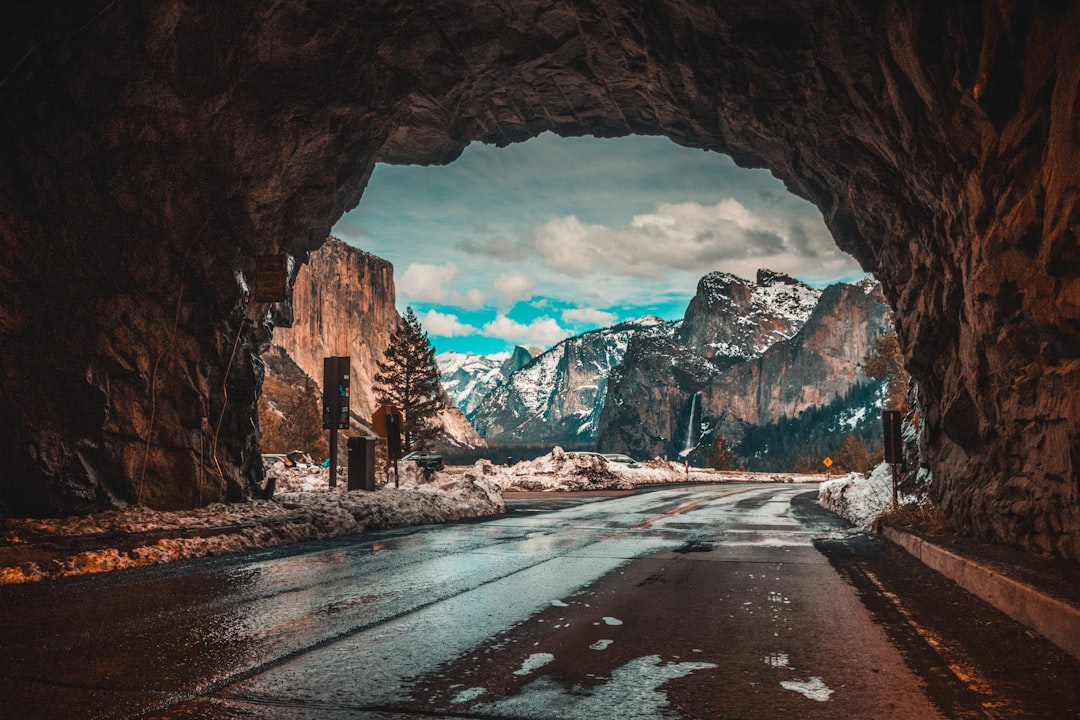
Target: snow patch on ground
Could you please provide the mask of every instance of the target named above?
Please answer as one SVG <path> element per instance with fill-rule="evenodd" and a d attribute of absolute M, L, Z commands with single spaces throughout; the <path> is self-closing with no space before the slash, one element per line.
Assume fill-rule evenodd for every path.
<path fill-rule="evenodd" d="M 834 691 L 826 686 L 821 678 L 816 676 L 804 681 L 781 681 L 780 685 L 784 688 L 790 690 L 797 692 L 810 699 L 819 702 L 827 702 Z"/>
<path fill-rule="evenodd" d="M 576 720 L 625 720 L 629 718 L 667 717 L 668 697 L 661 689 L 665 683 L 700 670 L 716 668 L 717 664 L 701 662 L 662 662 L 659 656 L 651 655 L 634 659 L 612 671 L 608 682 L 599 685 L 586 687 L 580 686 L 567 687 L 545 675 L 525 685 L 515 696 L 476 706 L 473 710 L 478 714 L 534 720 L 549 720 L 554 717 Z"/>
<path fill-rule="evenodd" d="M 892 506 L 892 471 L 888 464 L 882 463 L 867 474 L 851 473 L 843 477 L 822 483 L 819 489 L 819 502 L 821 506 L 843 517 L 859 528 L 870 528 L 877 517 Z M 915 502 L 915 497 L 903 495 L 898 498 L 901 504 Z"/>
<path fill-rule="evenodd" d="M 529 461 L 521 461 L 513 465 L 496 465 L 482 459 L 465 472 L 488 478 L 504 491 L 558 492 L 596 490 L 626 490 L 653 485 L 693 482 L 713 483 L 728 482 L 821 482 L 821 476 L 778 473 L 750 473 L 743 471 L 718 471 L 710 469 L 689 467 L 683 462 L 670 461 L 659 458 L 640 463 L 638 467 L 628 467 L 625 463 L 610 462 L 596 453 L 567 452 L 556 446 L 551 453 Z"/>
<path fill-rule="evenodd" d="M 164 512 L 138 506 L 79 517 L 56 519 L 9 519 L 5 525 L 5 542 L 12 546 L 45 538 L 74 538 L 91 543 L 97 535 L 105 545 L 119 545 L 142 534 L 151 536 L 134 548 L 105 547 L 76 552 L 65 558 L 24 562 L 12 567 L 0 567 L 0 585 L 158 564 L 170 561 L 251 550 L 308 540 L 502 513 L 506 507 L 498 487 L 480 477 L 440 475 L 425 485 L 403 483 L 401 488 L 386 487 L 374 492 L 347 492 L 341 484 L 331 492 L 326 469 L 322 469 L 321 484 L 313 478 L 320 470 L 311 468 L 277 479 L 282 491 L 271 500 L 212 505 L 190 511 Z"/>
<path fill-rule="evenodd" d="M 549 653 L 534 653 L 524 660 L 520 669 L 516 670 L 513 674 L 519 676 L 525 676 L 542 667 L 554 661 L 554 656 Z"/>

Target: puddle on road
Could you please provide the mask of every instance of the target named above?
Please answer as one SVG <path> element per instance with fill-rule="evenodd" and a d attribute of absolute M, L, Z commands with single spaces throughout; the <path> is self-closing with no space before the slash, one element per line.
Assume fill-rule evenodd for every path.
<path fill-rule="evenodd" d="M 597 650 L 604 650 L 608 648 L 614 641 L 610 639 L 602 639 L 590 645 L 590 649 Z"/>
<path fill-rule="evenodd" d="M 764 661 L 766 665 L 776 669 L 790 668 L 788 654 L 783 652 L 772 652 L 765 656 Z"/>

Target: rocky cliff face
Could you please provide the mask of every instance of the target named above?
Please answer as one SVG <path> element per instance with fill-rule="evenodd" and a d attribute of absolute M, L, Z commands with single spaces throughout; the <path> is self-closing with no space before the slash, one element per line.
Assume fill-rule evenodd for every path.
<path fill-rule="evenodd" d="M 1080 558 L 1080 147 L 1080 4 L 1000 0 L 963 3 L 889 2 L 673 2 L 639 5 L 600 0 L 452 0 L 431 4 L 193 3 L 170 0 L 18 4 L 0 30 L 0 100 L 5 108 L 0 158 L 0 426 L 11 428 L 0 443 L 0 498 L 7 513 L 64 513 L 136 502 L 171 508 L 249 495 L 262 485 L 254 418 L 269 309 L 248 294 L 256 256 L 281 253 L 303 260 L 361 195 L 375 162 L 448 163 L 471 141 L 507 144 L 549 130 L 566 135 L 661 134 L 689 146 L 728 153 L 743 165 L 767 168 L 820 208 L 839 245 L 877 275 L 891 306 L 924 412 L 923 449 L 933 473 L 933 492 L 963 531 L 1034 549 Z"/>
<path fill-rule="evenodd" d="M 875 338 L 891 329 L 888 307 L 877 283 L 839 284 L 818 292 L 792 280 L 762 271 L 756 284 L 716 273 L 703 278 L 674 339 L 644 339 L 631 345 L 621 366 L 612 376 L 607 402 L 600 419 L 598 446 L 605 451 L 687 458 L 700 462 L 716 433 L 737 444 L 747 426 L 765 425 L 825 406 L 847 395 L 855 385 L 868 382 L 860 367 Z M 701 328 L 711 328 L 717 335 L 715 340 Z"/>
<path fill-rule="evenodd" d="M 711 273 L 700 280 L 697 290 L 686 311 L 677 337 L 684 346 L 696 348 L 703 356 L 720 360 L 725 358 L 742 359 L 759 355 L 778 341 L 789 338 L 796 333 L 816 306 L 820 292 L 788 276 L 762 269 L 758 271 L 756 283 L 725 273 Z"/>
<path fill-rule="evenodd" d="M 774 344 L 758 357 L 736 364 L 718 375 L 702 391 L 701 405 L 703 416 L 748 424 L 761 425 L 796 416 L 810 408 L 823 406 L 846 393 L 856 384 L 869 382 L 860 368 L 875 339 L 892 329 L 888 307 L 877 283 L 857 285 L 837 284 L 826 289 L 808 319 L 791 339 Z"/>
<path fill-rule="evenodd" d="M 329 238 L 297 272 L 293 286 L 292 302 L 294 317 L 290 325 L 274 328 L 273 342 L 321 387 L 323 377 L 323 358 L 336 355 L 350 357 L 351 379 L 350 411 L 363 422 L 367 423 L 378 404 L 374 392 L 376 367 L 399 320 L 392 266 L 388 261 L 350 246 L 335 238 Z M 448 440 L 453 444 L 475 446 L 482 441 L 456 407 L 447 407 L 441 418 Z"/>
<path fill-rule="evenodd" d="M 478 432 L 489 441 L 502 442 L 552 443 L 593 440 L 607 391 L 609 374 L 622 360 L 631 337 L 637 334 L 670 334 L 671 326 L 658 318 L 644 318 L 600 330 L 592 331 L 563 341 L 537 357 L 487 393 L 469 419 Z"/>
<path fill-rule="evenodd" d="M 362 418 L 369 418 L 377 406 L 374 395 L 375 363 L 380 360 L 399 319 L 395 305 L 396 297 L 392 264 L 331 237 L 296 273 L 293 289 L 294 318 L 290 327 L 274 328 L 272 343 L 283 349 L 298 366 L 321 386 L 323 378 L 323 358 L 330 356 L 350 356 L 352 375 L 350 409 Z"/>

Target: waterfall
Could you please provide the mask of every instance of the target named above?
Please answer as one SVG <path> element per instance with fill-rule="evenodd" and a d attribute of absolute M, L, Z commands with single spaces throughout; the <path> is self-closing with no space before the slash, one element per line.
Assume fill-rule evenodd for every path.
<path fill-rule="evenodd" d="M 691 398 L 690 410 L 684 446 L 680 455 L 684 456 L 696 448 L 698 436 L 700 429 L 700 410 L 701 392 L 696 392 Z"/>

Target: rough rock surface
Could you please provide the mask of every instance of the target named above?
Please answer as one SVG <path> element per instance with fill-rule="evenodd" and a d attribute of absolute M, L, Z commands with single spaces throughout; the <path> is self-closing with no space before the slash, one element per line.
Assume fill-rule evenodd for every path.
<path fill-rule="evenodd" d="M 846 395 L 855 385 L 869 383 L 860 366 L 874 339 L 889 330 L 889 310 L 877 283 L 835 284 L 822 291 L 787 282 L 774 286 L 775 276 L 759 273 L 757 284 L 716 273 L 703 278 L 675 337 L 634 337 L 620 367 L 611 376 L 608 395 L 600 420 L 598 445 L 603 451 L 687 458 L 700 463 L 715 434 L 737 443 L 746 426 L 759 426 L 798 416 L 810 408 L 821 408 Z"/>
<path fill-rule="evenodd" d="M 377 406 L 374 394 L 375 363 L 381 359 L 399 319 L 395 304 L 396 296 L 392 263 L 355 248 L 335 238 L 330 238 L 297 271 L 292 291 L 293 319 L 289 327 L 275 326 L 272 343 L 283 348 L 298 366 L 321 387 L 323 379 L 323 358 L 330 356 L 349 356 L 351 373 L 350 410 L 362 418 L 369 418 Z"/>
<path fill-rule="evenodd" d="M 700 280 L 695 294 L 687 308 L 678 335 L 681 344 L 701 349 L 707 357 L 725 357 L 742 358 L 759 355 L 778 341 L 791 337 L 796 333 L 816 306 L 820 292 L 788 276 L 760 269 L 754 283 L 726 273 L 711 273 Z"/>
<path fill-rule="evenodd" d="M 821 1 L 626 4 L 603 0 L 446 0 L 430 3 L 275 2 L 91 1 L 83 3 L 22 3 L 11 10 L 0 34 L 0 168 L 0 425 L 9 429 L 0 445 L 0 497 L 8 513 L 69 512 L 134 501 L 166 507 L 248 495 L 261 483 L 254 415 L 266 310 L 245 295 L 255 256 L 282 251 L 303 260 L 362 193 L 374 162 L 450 162 L 470 140 L 508 144 L 549 129 L 562 134 L 662 134 L 687 145 L 729 153 L 743 165 L 767 167 L 820 208 L 839 245 L 877 275 L 897 315 L 899 334 L 925 410 L 924 441 L 936 494 L 961 528 L 1000 541 L 1080 558 L 1080 42 L 1080 4 L 999 0 L 965 3 Z"/>
<path fill-rule="evenodd" d="M 348 356 L 350 360 L 350 410 L 358 431 L 367 424 L 378 405 L 375 394 L 376 363 L 381 360 L 399 320 L 397 311 L 393 267 L 390 262 L 330 237 L 323 246 L 310 254 L 308 262 L 299 267 L 293 282 L 291 323 L 277 322 L 273 332 L 273 345 L 278 346 L 321 388 L 323 379 L 323 358 L 330 356 Z M 448 444 L 473 447 L 484 443 L 461 411 L 448 404 L 440 415 Z"/>
<path fill-rule="evenodd" d="M 795 416 L 810 408 L 824 405 L 847 392 L 854 384 L 869 382 L 861 367 L 875 340 L 889 330 L 889 311 L 878 286 L 836 284 L 825 289 L 810 316 L 792 339 L 773 344 L 761 355 L 747 362 L 739 363 L 714 378 L 702 392 L 702 416 L 718 418 L 725 417 L 744 423 L 760 425 Z"/>

